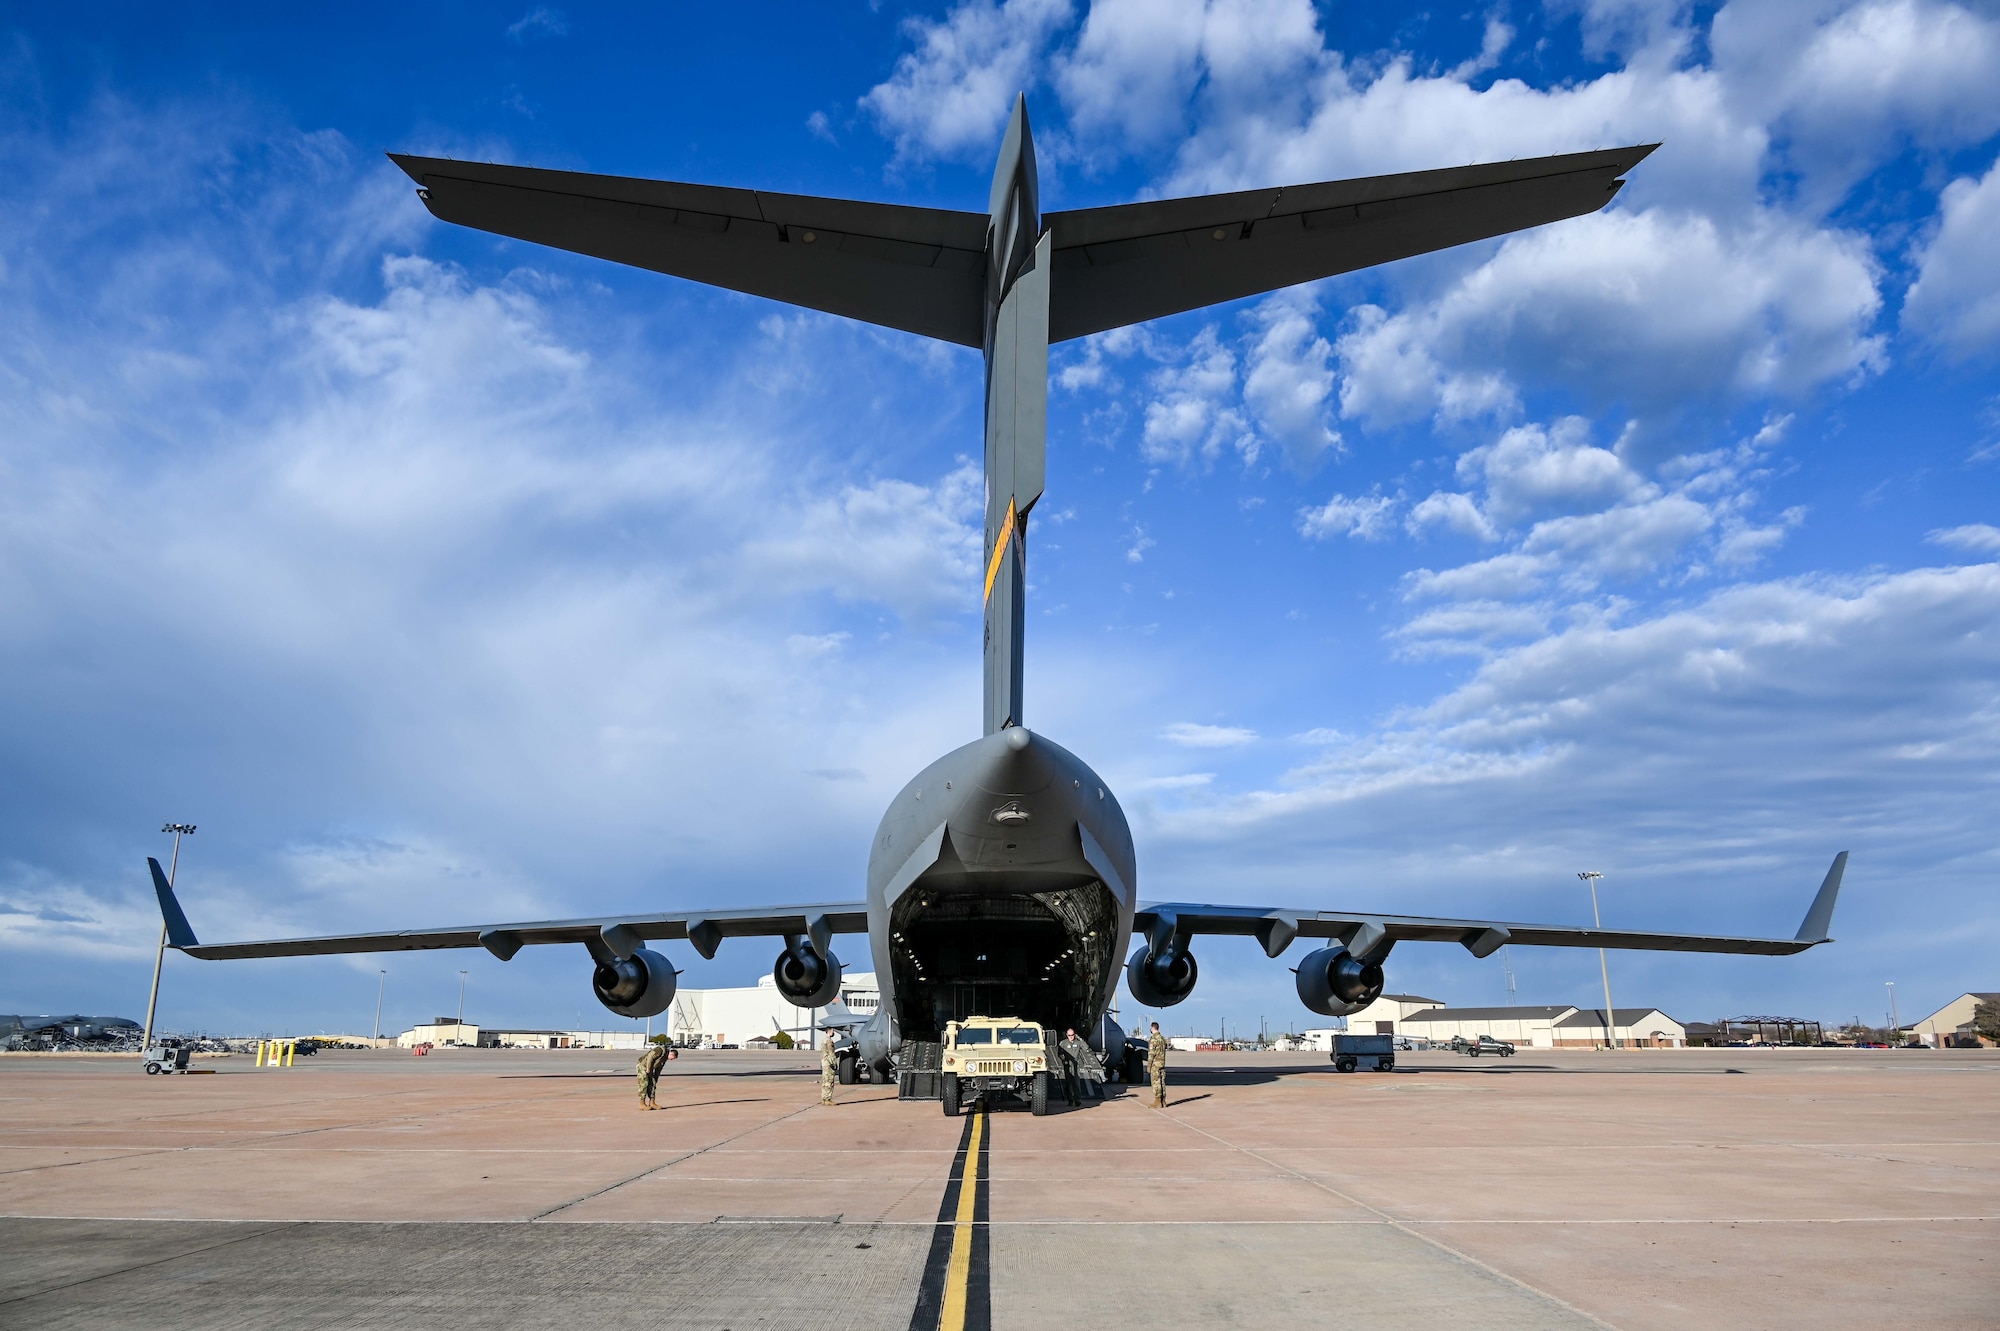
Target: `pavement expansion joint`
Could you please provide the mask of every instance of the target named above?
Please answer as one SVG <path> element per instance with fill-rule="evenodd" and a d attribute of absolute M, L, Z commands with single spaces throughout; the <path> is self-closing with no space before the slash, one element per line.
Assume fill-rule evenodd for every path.
<path fill-rule="evenodd" d="M 737 1133 L 723 1140 L 684 1153 L 672 1159 L 542 1211 L 531 1217 L 532 1221 L 545 1221 L 560 1212 L 605 1195 L 659 1173 L 675 1165 L 704 1154 L 718 1146 L 747 1137 L 781 1122 L 795 1118 L 818 1106 L 806 1105 Z"/>
<path fill-rule="evenodd" d="M 1496 1268 L 1406 1223 L 1402 1219 L 1307 1174 L 1275 1161 L 1249 1148 L 1239 1146 L 1218 1135 L 1167 1112 L 1165 1116 L 1191 1131 L 1199 1133 L 1232 1150 L 1239 1151 L 1374 1215 L 1390 1227 L 1437 1248 L 1455 1259 L 1559 1307 L 1608 1331 L 1617 1331 L 1614 1327 L 1582 1309 L 1519 1278 Z"/>

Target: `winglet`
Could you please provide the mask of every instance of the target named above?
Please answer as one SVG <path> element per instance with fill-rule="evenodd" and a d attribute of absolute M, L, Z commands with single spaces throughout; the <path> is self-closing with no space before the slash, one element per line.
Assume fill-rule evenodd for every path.
<path fill-rule="evenodd" d="M 167 933 L 169 945 L 177 949 L 184 949 L 198 945 L 198 941 L 157 859 L 148 856 L 148 862 Z"/>
<path fill-rule="evenodd" d="M 1827 874 L 1795 937 L 1796 941 L 1814 944 L 1830 941 L 1829 933 L 1831 920 L 1848 858 L 1848 851 L 1842 851 L 1835 856 Z"/>

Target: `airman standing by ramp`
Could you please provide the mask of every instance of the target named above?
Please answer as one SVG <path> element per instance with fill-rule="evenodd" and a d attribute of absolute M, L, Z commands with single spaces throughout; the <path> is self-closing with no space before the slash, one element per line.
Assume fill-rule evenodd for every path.
<path fill-rule="evenodd" d="M 1152 1022 L 1146 1062 L 1151 1081 L 1153 1095 L 1152 1108 L 1164 1109 L 1166 1105 L 1165 1077 L 1167 1056 L 1169 1045 L 1167 1038 L 1161 1033 L 1157 1022 Z"/>
<path fill-rule="evenodd" d="M 832 1032 L 824 1032 L 824 1042 L 822 1047 L 820 1089 L 820 1103 L 824 1106 L 832 1106 L 834 1102 L 834 1089 L 837 1081 L 838 1065 L 838 1056 Z"/>
<path fill-rule="evenodd" d="M 655 1099 L 658 1081 L 665 1063 L 670 1055 L 665 1042 L 650 1042 L 638 1060 L 637 1069 L 638 1091 L 641 1109 L 649 1110 L 658 1109 Z"/>

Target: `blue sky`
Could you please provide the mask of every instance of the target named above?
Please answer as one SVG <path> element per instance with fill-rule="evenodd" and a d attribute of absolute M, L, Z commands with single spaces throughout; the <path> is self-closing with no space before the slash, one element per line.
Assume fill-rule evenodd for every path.
<path fill-rule="evenodd" d="M 1028 720 L 1110 778 L 1136 827 L 1143 896 L 1568 921 L 1589 917 L 1576 870 L 1601 869 L 1607 924 L 1790 933 L 1834 850 L 1854 852 L 1833 946 L 1792 961 L 1614 956 L 1615 996 L 1694 1020 L 1753 1010 L 1878 1020 L 1892 979 L 1906 1015 L 1994 981 L 2000 910 L 1994 754 L 2000 702 L 2000 9 L 1932 0 L 1688 4 L 1595 0 L 1422 11 L 1378 5 L 1017 1 L 938 7 L 396 7 L 311 19 L 245 6 L 45 11 L 0 34 L 0 948 L 0 1011 L 138 1011 L 158 923 L 141 868 L 167 818 L 195 822 L 181 883 L 196 928 L 215 938 L 859 896 L 868 835 L 897 786 L 978 728 L 978 358 L 969 352 L 435 224 L 385 149 L 978 209 L 1011 94 L 1027 90 L 1049 209 L 1661 140 L 1605 214 L 1058 348 L 1047 493 L 1031 535 Z M 593 1024 L 583 956 L 536 948 L 504 966 L 482 953 L 219 965 L 169 958 L 165 1019 L 228 1030 L 353 1029 L 370 1021 L 380 964 L 393 1026 L 454 1009 L 460 966 L 479 1019 Z M 1216 940 L 1173 1027 L 1305 1022 L 1286 971 L 1239 940 Z M 1466 1004 L 1504 1001 L 1499 963 L 1408 944 L 1391 960 L 1391 987 Z M 1594 956 L 1513 949 L 1521 1002 L 1595 1002 Z M 678 949 L 684 984 L 748 983 L 770 963 L 761 945 L 729 944 L 711 964 Z"/>

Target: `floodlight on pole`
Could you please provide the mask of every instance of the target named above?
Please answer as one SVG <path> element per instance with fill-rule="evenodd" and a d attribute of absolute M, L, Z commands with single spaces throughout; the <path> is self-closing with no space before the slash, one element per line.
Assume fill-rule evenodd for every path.
<path fill-rule="evenodd" d="M 386 983 L 386 969 L 379 969 L 380 980 L 378 982 L 378 1004 L 375 1018 L 374 1039 L 379 1041 L 383 999 Z"/>
<path fill-rule="evenodd" d="M 167 927 L 163 917 L 156 955 L 156 962 L 148 1004 L 146 1021 L 142 1041 L 142 1058 L 145 1050 L 151 1047 L 165 949 L 168 941 Z M 177 870 L 178 853 L 182 836 L 196 832 L 195 825 L 170 822 L 163 825 L 161 832 L 175 836 L 168 877 L 168 885 L 171 890 Z"/>
<path fill-rule="evenodd" d="M 1898 1045 L 1902 1043 L 1895 996 L 1895 982 L 1889 981 L 1885 983 L 1889 993 L 1892 1040 Z"/>
<path fill-rule="evenodd" d="M 1601 972 L 1606 1002 L 1606 1037 L 1608 1047 L 1615 1049 L 1621 1047 L 1616 1035 L 1615 1016 L 1608 976 L 1608 965 L 1605 948 L 1599 947 Z M 1593 926 L 1598 929 L 1602 928 L 1595 883 L 1605 875 L 1597 871 L 1579 871 L 1577 876 L 1586 882 L 1590 889 L 1593 908 Z"/>
<path fill-rule="evenodd" d="M 464 995 L 467 972 L 464 968 L 460 970 L 461 982 L 458 1012 L 458 1025 L 463 1026 L 463 1015 Z"/>

